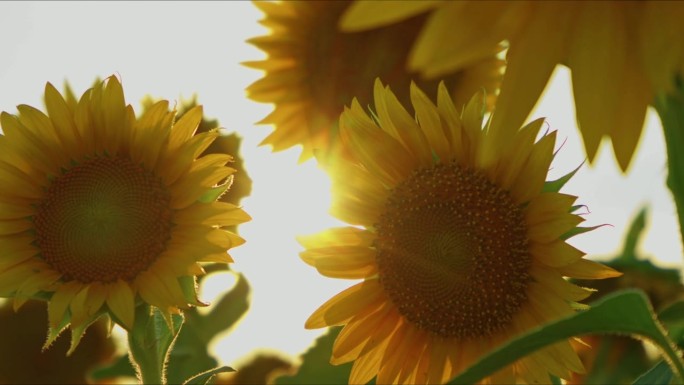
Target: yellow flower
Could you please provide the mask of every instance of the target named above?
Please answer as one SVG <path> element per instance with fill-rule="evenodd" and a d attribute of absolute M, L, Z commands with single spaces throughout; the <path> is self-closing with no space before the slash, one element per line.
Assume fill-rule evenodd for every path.
<path fill-rule="evenodd" d="M 410 90 L 416 120 L 399 104 L 390 89 L 378 81 L 374 87 L 375 109 L 370 118 L 355 99 L 340 117 L 342 142 L 358 161 L 337 160 L 332 169 L 334 198 L 333 214 L 355 227 L 334 228 L 299 240 L 306 249 L 300 257 L 328 277 L 364 280 L 337 295 L 316 310 L 306 322 L 306 328 L 346 325 L 335 342 L 331 363 L 354 362 L 349 383 L 365 383 L 377 374 L 377 383 L 440 383 L 448 380 L 495 346 L 540 324 L 572 313 L 572 304 L 587 297 L 591 291 L 569 283 L 564 277 L 595 279 L 620 275 L 614 270 L 583 258 L 583 253 L 563 241 L 583 219 L 572 213 L 576 197 L 544 189 L 546 175 L 554 154 L 555 131 L 534 142 L 543 120 L 537 120 L 519 130 L 512 140 L 493 144 L 498 149 L 496 161 L 484 164 L 478 154 L 495 139 L 482 126 L 484 108 L 482 94 L 473 98 L 460 115 L 443 84 L 439 86 L 436 105 L 414 84 Z M 547 383 L 549 373 L 564 378 L 584 368 L 568 342 L 562 342 L 533 354 L 498 372 L 490 381 L 515 384 L 516 377 L 532 383 Z"/>
<path fill-rule="evenodd" d="M 79 101 L 68 91 L 65 98 L 48 82 L 45 91 L 47 114 L 27 105 L 18 106 L 19 116 L 3 112 L 0 118 L 4 135 L 0 137 L 0 296 L 14 298 L 15 309 L 32 297 L 48 299 L 49 345 L 67 324 L 72 325 L 72 352 L 86 327 L 103 313 L 130 330 L 134 321 L 134 306 L 141 301 L 157 307 L 167 316 L 191 305 L 201 304 L 196 297 L 194 276 L 204 273 L 200 262 L 232 262 L 226 250 L 244 242 L 241 238 L 220 228 L 248 221 L 250 217 L 235 205 L 213 201 L 223 188 L 216 185 L 235 171 L 225 165 L 230 155 L 197 156 L 219 135 L 214 131 L 193 135 L 202 117 L 202 107 L 195 107 L 172 125 L 175 111 L 168 111 L 168 101 L 158 102 L 137 120 L 131 106 L 126 106 L 120 82 L 114 76 L 86 91 Z"/>
<path fill-rule="evenodd" d="M 684 45 L 681 38 L 684 34 L 684 3 L 652 1 L 597 1 L 565 2 L 561 1 L 453 2 L 424 1 L 419 3 L 402 2 L 356 2 L 343 18 L 342 30 L 357 31 L 394 23 L 432 9 L 429 19 L 411 53 L 408 67 L 430 77 L 460 68 L 465 59 L 481 55 L 504 41 L 509 43 L 506 72 L 497 104 L 497 115 L 492 122 L 493 131 L 508 126 L 516 127 L 523 122 L 538 99 L 557 63 L 566 64 L 571 69 L 577 119 L 589 159 L 593 160 L 603 136 L 611 137 L 615 156 L 622 169 L 627 170 L 642 130 L 646 109 L 656 93 L 672 90 L 675 75 L 684 75 Z"/>
<path fill-rule="evenodd" d="M 306 160 L 316 152 L 316 157 L 324 162 L 337 137 L 337 122 L 345 104 L 355 97 L 364 105 L 372 100 L 370 89 L 375 78 L 391 79 L 392 83 L 406 90 L 412 78 L 418 78 L 418 86 L 431 92 L 436 91 L 438 81 L 419 78 L 416 72 L 407 72 L 405 68 L 409 49 L 426 20 L 425 16 L 418 16 L 389 27 L 361 33 L 340 33 L 337 27 L 340 17 L 351 3 L 343 1 L 285 1 L 276 3 L 259 1 L 254 3 L 266 16 L 262 24 L 270 29 L 270 35 L 254 38 L 249 41 L 269 55 L 266 60 L 244 63 L 251 67 L 265 71 L 265 76 L 248 87 L 248 96 L 255 101 L 276 104 L 273 112 L 259 123 L 275 125 L 275 131 L 261 143 L 272 145 L 274 152 L 302 144 L 303 150 L 300 160 Z M 445 74 L 443 78 L 459 106 L 465 104 L 472 94 L 484 87 L 490 96 L 490 105 L 500 82 L 504 62 L 496 57 L 496 53 L 502 49 L 496 46 L 488 54 L 470 61 L 459 71 Z M 406 104 L 409 99 L 408 94 L 400 93 L 396 96 Z"/>

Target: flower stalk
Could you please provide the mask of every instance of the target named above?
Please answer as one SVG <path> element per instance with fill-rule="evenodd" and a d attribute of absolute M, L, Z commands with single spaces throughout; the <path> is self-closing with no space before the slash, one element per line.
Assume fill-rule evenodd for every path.
<path fill-rule="evenodd" d="M 182 325 L 183 318 L 179 315 L 175 315 L 166 320 L 158 309 L 146 304 L 142 304 L 136 308 L 135 321 L 133 328 L 128 332 L 128 339 L 130 352 L 129 356 L 138 374 L 138 378 L 142 384 L 167 384 L 165 373 L 170 351 Z"/>

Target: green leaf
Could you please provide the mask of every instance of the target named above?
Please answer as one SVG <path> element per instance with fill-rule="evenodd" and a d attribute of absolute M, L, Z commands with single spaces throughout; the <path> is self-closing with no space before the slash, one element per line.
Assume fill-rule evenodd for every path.
<path fill-rule="evenodd" d="M 217 374 L 227 372 L 234 372 L 235 370 L 227 366 L 224 366 L 206 371 L 198 374 L 192 377 L 183 383 L 183 385 L 203 385 L 208 384 L 211 379 Z"/>
<path fill-rule="evenodd" d="M 352 364 L 348 363 L 336 366 L 329 363 L 333 344 L 342 327 L 335 327 L 329 329 L 327 333 L 318 338 L 310 349 L 301 356 L 302 363 L 296 374 L 289 376 L 283 376 L 276 378 L 275 383 L 278 385 L 284 385 L 295 384 L 299 385 L 308 384 L 347 384 L 350 376 Z"/>
<path fill-rule="evenodd" d="M 632 385 L 668 385 L 672 379 L 673 374 L 668 364 L 663 360 L 661 360 L 649 370 L 634 381 Z"/>
<path fill-rule="evenodd" d="M 243 275 L 230 272 L 238 277 L 236 283 L 230 291 L 224 294 L 216 301 L 210 305 L 208 314 L 200 314 L 195 307 L 184 311 L 185 322 L 171 352 L 167 372 L 167 377 L 170 383 L 180 383 L 195 373 L 211 370 L 220 364 L 209 349 L 212 340 L 218 335 L 232 328 L 247 311 L 249 307 L 250 285 Z M 207 265 L 206 271 L 210 273 L 217 272 L 229 272 L 224 264 Z"/>
<path fill-rule="evenodd" d="M 650 340 L 661 349 L 669 363 L 674 367 L 680 378 L 684 379 L 684 366 L 673 345 L 658 322 L 648 300 L 641 290 L 626 290 L 611 294 L 593 304 L 590 310 L 579 312 L 567 317 L 536 328 L 527 333 L 512 340 L 487 355 L 455 378 L 451 380 L 450 384 L 474 383 L 494 373 L 499 369 L 511 364 L 517 360 L 546 346 L 576 336 L 587 334 L 626 334 L 639 338 L 645 338 Z"/>
<path fill-rule="evenodd" d="M 245 277 L 241 274 L 237 274 L 237 281 L 231 291 L 223 295 L 213 306 L 210 311 L 202 320 L 202 334 L 211 338 L 233 326 L 238 321 L 242 318 L 249 308 L 249 300 L 251 289 L 249 284 Z"/>
<path fill-rule="evenodd" d="M 667 327 L 684 324 L 684 301 L 680 300 L 670 304 L 664 308 L 659 312 L 658 316 L 661 322 Z"/>

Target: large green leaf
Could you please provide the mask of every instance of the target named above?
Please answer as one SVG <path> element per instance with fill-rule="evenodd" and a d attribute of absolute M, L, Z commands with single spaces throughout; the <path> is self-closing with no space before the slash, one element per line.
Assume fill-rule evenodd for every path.
<path fill-rule="evenodd" d="M 312 347 L 305 353 L 301 357 L 302 362 L 296 374 L 289 376 L 282 376 L 277 378 L 275 383 L 279 385 L 298 384 L 296 385 L 313 384 L 347 384 L 351 370 L 352 364 L 348 363 L 336 366 L 329 363 L 334 342 L 342 327 L 333 327 L 325 334 L 317 339 Z"/>
<path fill-rule="evenodd" d="M 665 361 L 659 361 L 655 366 L 638 378 L 632 385 L 667 385 L 671 382 L 673 375 L 672 370 Z"/>
<path fill-rule="evenodd" d="M 644 338 L 650 340 L 661 349 L 666 359 L 680 378 L 684 379 L 684 366 L 674 346 L 657 320 L 645 295 L 640 290 L 625 290 L 605 297 L 592 305 L 591 309 L 576 313 L 570 316 L 534 329 L 528 333 L 512 340 L 484 357 L 452 380 L 450 384 L 464 384 L 474 383 L 494 373 L 499 369 L 539 349 L 559 341 L 575 336 L 587 334 L 627 334 L 637 338 Z"/>
<path fill-rule="evenodd" d="M 238 273 L 234 273 L 238 279 L 235 285 L 231 290 L 223 294 L 209 306 L 209 313 L 203 315 L 195 308 L 184 311 L 185 322 L 171 353 L 167 373 L 169 383 L 180 383 L 195 373 L 206 371 L 216 367 L 220 364 L 208 347 L 216 336 L 229 330 L 242 318 L 249 308 L 249 298 L 251 291 L 249 283 L 243 275 Z M 207 273 L 230 272 L 226 265 L 220 266 L 207 266 Z"/>

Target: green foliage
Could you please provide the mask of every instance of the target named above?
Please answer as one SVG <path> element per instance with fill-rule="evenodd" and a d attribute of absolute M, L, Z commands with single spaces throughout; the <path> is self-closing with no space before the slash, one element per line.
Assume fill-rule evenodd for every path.
<path fill-rule="evenodd" d="M 210 306 L 210 311 L 206 314 L 201 314 L 194 308 L 184 311 L 184 319 L 183 326 L 178 334 L 172 349 L 168 356 L 168 364 L 166 370 L 166 377 L 169 383 L 175 384 L 181 383 L 201 372 L 205 373 L 221 369 L 216 367 L 220 364 L 209 351 L 209 345 L 218 334 L 225 332 L 232 328 L 247 311 L 249 307 L 249 297 L 251 289 L 246 279 L 241 274 L 237 274 L 236 284 L 232 289 L 224 294 Z M 95 370 L 89 375 L 93 380 L 100 381 L 114 378 L 135 376 L 135 371 L 129 360 L 127 355 L 118 358 L 112 365 Z M 214 264 L 206 267 L 207 274 L 229 271 L 225 264 Z M 180 326 L 180 322 L 174 322 L 174 326 Z"/>
<path fill-rule="evenodd" d="M 633 385 L 665 385 L 670 384 L 673 377 L 673 374 L 668 364 L 663 360 L 661 360 L 648 371 L 642 375 L 633 382 Z"/>
<path fill-rule="evenodd" d="M 674 82 L 674 92 L 662 92 L 655 97 L 653 105 L 658 113 L 662 124 L 667 151 L 668 165 L 668 170 L 667 185 L 673 195 L 677 209 L 680 228 L 680 233 L 684 240 L 684 159 L 681 155 L 684 150 L 684 79 L 677 77 Z"/>
<path fill-rule="evenodd" d="M 200 314 L 195 308 L 185 311 L 185 323 L 172 352 L 169 361 L 167 375 L 170 383 L 181 383 L 196 373 L 207 371 L 216 367 L 220 364 L 209 351 L 208 347 L 216 336 L 232 328 L 247 311 L 249 307 L 250 286 L 242 274 L 237 274 L 237 281 L 233 289 L 224 294 L 212 305 L 208 314 Z M 227 271 L 225 266 L 214 271 Z"/>
<path fill-rule="evenodd" d="M 591 309 L 577 313 L 557 321 L 536 328 L 526 334 L 512 340 L 490 353 L 452 380 L 451 384 L 473 383 L 492 374 L 497 370 L 539 349 L 559 341 L 575 336 L 580 336 L 586 334 L 625 334 L 638 338 L 649 339 L 661 349 L 669 363 L 673 366 L 680 377 L 684 379 L 684 366 L 673 345 L 656 319 L 652 309 L 645 295 L 639 290 L 627 290 L 612 294 L 593 304 Z"/>
<path fill-rule="evenodd" d="M 277 378 L 275 382 L 278 385 L 326 384 L 347 384 L 351 370 L 352 364 L 350 363 L 335 366 L 329 363 L 334 342 L 342 327 L 331 327 L 328 332 L 317 339 L 312 347 L 301 356 L 301 364 L 297 373 L 291 376 L 282 376 Z"/>
<path fill-rule="evenodd" d="M 136 307 L 135 322 L 133 328 L 128 334 L 129 348 L 131 355 L 138 367 L 138 374 L 143 383 L 149 383 L 162 384 L 166 383 L 164 373 L 166 361 L 170 349 L 179 332 L 183 322 L 182 316 L 176 315 L 166 318 L 160 310 L 145 304 Z"/>

